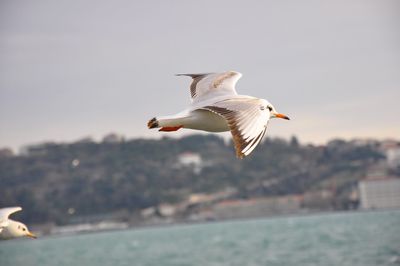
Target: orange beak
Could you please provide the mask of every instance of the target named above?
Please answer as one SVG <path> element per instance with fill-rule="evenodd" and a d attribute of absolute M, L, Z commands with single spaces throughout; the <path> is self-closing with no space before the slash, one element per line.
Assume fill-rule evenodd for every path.
<path fill-rule="evenodd" d="M 283 114 L 278 113 L 278 114 L 275 115 L 275 117 L 284 119 L 289 120 L 291 119 L 287 116 Z"/>
<path fill-rule="evenodd" d="M 25 235 L 31 238 L 36 239 L 37 237 L 37 236 L 30 232 L 29 232 Z"/>

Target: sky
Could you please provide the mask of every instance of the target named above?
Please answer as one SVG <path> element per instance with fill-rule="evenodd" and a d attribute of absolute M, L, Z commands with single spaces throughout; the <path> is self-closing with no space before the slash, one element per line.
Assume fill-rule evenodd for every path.
<path fill-rule="evenodd" d="M 320 144 L 334 138 L 399 138 L 400 130 L 400 3 L 395 0 L 373 1 L 369 0 L 287 1 L 164 1 L 38 0 L 34 1 L 2 0 L 0 4 L 0 147 L 9 147 L 16 150 L 25 145 L 49 141 L 70 142 L 89 136 L 98 139 L 111 132 L 122 134 L 127 138 L 173 136 L 197 133 L 188 129 L 173 133 L 163 133 L 147 129 L 146 123 L 153 116 L 176 114 L 190 103 L 189 87 L 190 79 L 186 77 L 175 77 L 175 73 L 198 73 L 234 70 L 243 74 L 236 87 L 238 93 L 268 99 L 279 112 L 289 115 L 292 121 L 276 120 L 269 122 L 268 136 L 288 138 L 294 135 L 302 142 Z"/>

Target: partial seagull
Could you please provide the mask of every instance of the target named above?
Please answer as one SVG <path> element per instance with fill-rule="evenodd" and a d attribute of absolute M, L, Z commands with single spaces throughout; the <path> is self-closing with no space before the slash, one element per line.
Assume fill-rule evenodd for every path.
<path fill-rule="evenodd" d="M 26 225 L 20 222 L 9 219 L 9 216 L 14 213 L 22 210 L 22 208 L 20 207 L 7 207 L 9 208 L 4 208 L 0 209 L 0 239 L 10 239 L 20 237 L 27 236 L 31 238 L 37 238 L 34 234 L 29 231 Z"/>
<path fill-rule="evenodd" d="M 278 113 L 272 104 L 267 101 L 267 100 L 245 95 L 238 95 L 235 89 L 235 85 L 242 75 L 241 73 L 233 71 L 218 73 L 190 74 L 177 74 L 177 76 L 188 76 L 193 79 L 190 88 L 191 97 L 192 101 L 190 106 L 183 111 L 175 115 L 155 117 L 148 122 L 148 128 L 160 128 L 159 131 L 176 131 L 182 128 L 186 128 L 211 132 L 218 132 L 231 131 L 236 151 L 237 157 L 242 158 L 250 154 L 261 140 L 265 133 L 268 123 L 271 118 L 281 118 L 289 120 L 288 116 Z"/>

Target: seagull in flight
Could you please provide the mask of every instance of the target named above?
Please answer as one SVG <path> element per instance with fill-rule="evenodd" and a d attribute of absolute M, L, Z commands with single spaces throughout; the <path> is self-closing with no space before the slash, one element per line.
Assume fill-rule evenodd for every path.
<path fill-rule="evenodd" d="M 147 124 L 149 129 L 155 128 L 159 128 L 159 131 L 170 132 L 185 128 L 210 132 L 221 132 L 230 131 L 232 135 L 236 152 L 237 158 L 243 158 L 251 153 L 261 140 L 265 134 L 268 123 L 271 118 L 280 118 L 289 120 L 288 116 L 277 112 L 274 106 L 266 100 L 246 95 L 240 95 L 236 92 L 235 85 L 242 75 L 241 73 L 233 71 L 218 73 L 188 74 L 177 74 L 177 76 L 188 76 L 192 78 L 192 82 L 190 86 L 191 104 L 188 108 L 174 115 L 154 117 Z"/>
<path fill-rule="evenodd" d="M 9 208 L 4 208 L 0 209 L 0 239 L 10 239 L 20 237 L 27 236 L 31 238 L 37 238 L 34 234 L 29 231 L 26 225 L 20 222 L 9 219 L 9 216 L 14 213 L 22 210 L 22 208 L 20 207 L 7 207 Z"/>

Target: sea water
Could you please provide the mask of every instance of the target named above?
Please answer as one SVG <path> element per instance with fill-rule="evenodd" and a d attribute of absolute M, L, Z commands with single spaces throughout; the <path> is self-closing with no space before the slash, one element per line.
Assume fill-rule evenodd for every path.
<path fill-rule="evenodd" d="M 382 212 L 363 212 L 335 213 L 297 217 L 286 217 L 189 225 L 177 225 L 159 228 L 148 228 L 70 236 L 44 237 L 36 240 L 26 239 L 0 242 L 0 265 L 34 265 L 47 266 L 80 265 L 92 266 L 97 265 L 126 265 L 149 266 L 187 265 L 202 266 L 233 265 L 242 266 L 265 265 L 300 266 L 304 265 L 337 266 L 400 265 L 400 211 L 386 211 Z"/>

